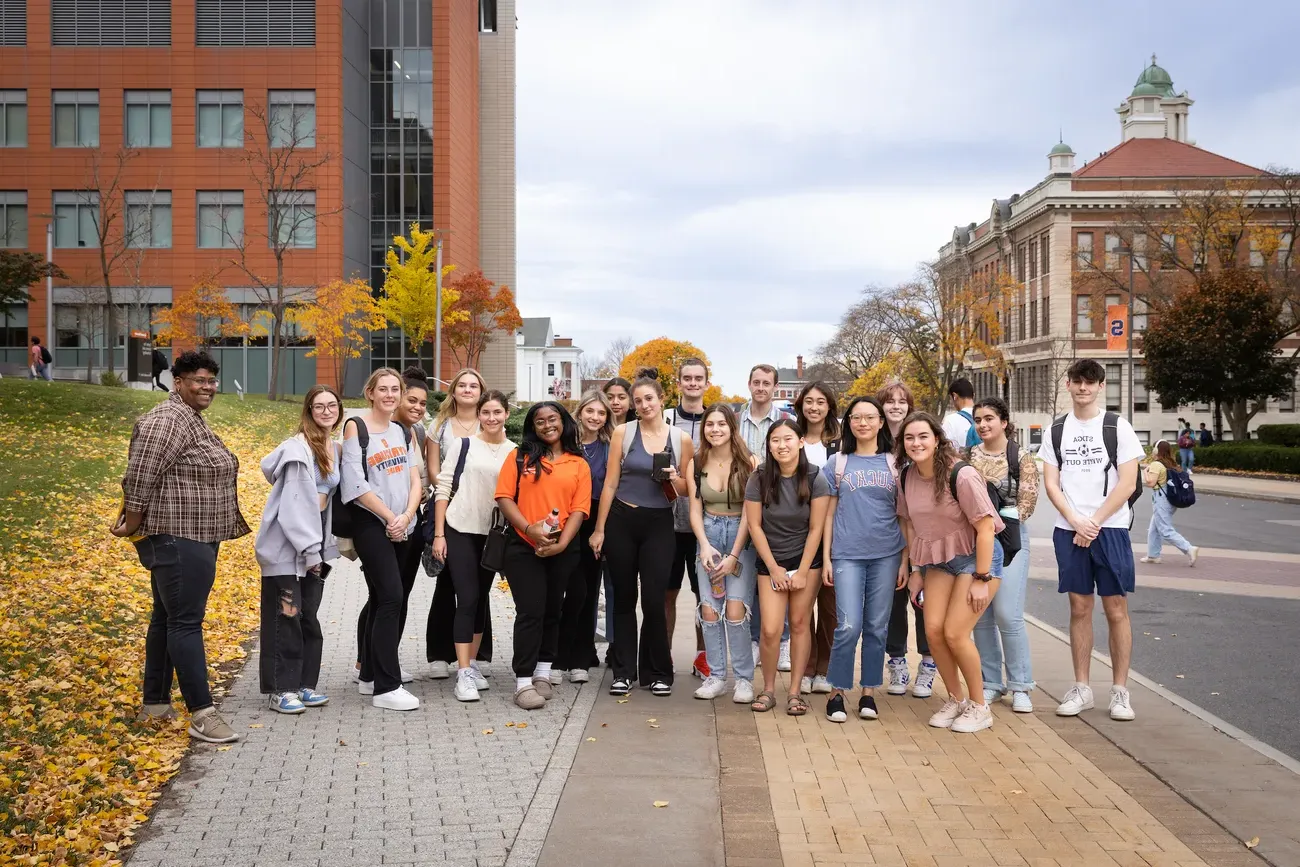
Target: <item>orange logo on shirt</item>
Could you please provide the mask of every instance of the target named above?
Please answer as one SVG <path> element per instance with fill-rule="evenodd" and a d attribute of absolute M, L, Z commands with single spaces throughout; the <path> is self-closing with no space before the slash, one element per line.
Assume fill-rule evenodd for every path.
<path fill-rule="evenodd" d="M 367 462 L 372 469 L 391 475 L 399 474 L 407 470 L 407 449 L 389 446 L 386 438 L 380 437 L 380 443 L 384 447 L 369 456 Z"/>

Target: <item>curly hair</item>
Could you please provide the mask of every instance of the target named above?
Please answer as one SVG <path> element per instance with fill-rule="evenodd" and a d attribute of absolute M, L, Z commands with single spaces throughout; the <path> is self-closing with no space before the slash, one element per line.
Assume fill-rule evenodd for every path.
<path fill-rule="evenodd" d="M 904 461 L 910 461 L 906 453 L 905 440 L 906 432 L 911 425 L 921 423 L 928 425 L 935 438 L 936 443 L 933 459 L 933 479 L 935 502 L 940 503 L 948 489 L 948 480 L 957 458 L 955 448 L 944 433 L 941 422 L 933 415 L 923 411 L 917 411 L 908 415 L 903 421 L 895 448 L 896 463 L 901 467 Z"/>

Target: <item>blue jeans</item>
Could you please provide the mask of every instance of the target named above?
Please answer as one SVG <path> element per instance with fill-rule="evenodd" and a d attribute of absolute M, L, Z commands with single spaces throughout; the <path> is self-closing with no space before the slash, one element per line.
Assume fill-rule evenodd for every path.
<path fill-rule="evenodd" d="M 1026 524 L 1021 523 L 1021 547 L 1010 564 L 1003 567 L 1001 585 L 992 602 L 979 619 L 974 629 L 974 640 L 980 656 L 985 689 L 1029 692 L 1034 688 L 1030 651 L 1024 619 L 1024 611 L 1029 565 L 1029 534 Z M 1007 678 L 1004 686 L 1003 676 L 1004 656 Z"/>
<path fill-rule="evenodd" d="M 1194 465 L 1194 449 L 1190 448 L 1179 448 L 1179 460 L 1181 469 L 1184 473 L 1190 471 Z"/>
<path fill-rule="evenodd" d="M 753 680 L 755 664 L 751 646 L 750 620 L 754 605 L 756 589 L 756 553 L 752 546 L 747 545 L 741 553 L 739 575 L 726 575 L 724 598 L 714 597 L 709 585 L 708 573 L 698 555 L 696 561 L 700 599 L 697 618 L 703 637 L 708 665 L 714 675 L 725 678 L 729 648 L 733 673 L 737 680 Z M 703 519 L 705 534 L 713 548 L 725 556 L 733 548 L 743 517 L 716 516 L 705 513 Z M 734 600 L 741 601 L 744 607 L 744 614 L 738 622 L 725 617 L 725 603 Z M 716 613 L 717 619 L 711 621 L 703 618 L 702 611 L 707 604 Z"/>
<path fill-rule="evenodd" d="M 203 632 L 207 601 L 214 583 L 219 544 L 191 540 L 176 536 L 159 534 L 146 537 L 134 543 L 141 563 L 151 573 L 153 607 L 145 641 L 143 700 L 145 704 L 170 704 L 174 673 L 190 713 L 212 706 L 213 701 L 209 690 Z"/>
<path fill-rule="evenodd" d="M 1187 553 L 1192 546 L 1176 529 L 1173 524 L 1174 508 L 1169 502 L 1163 489 L 1152 491 L 1152 514 L 1148 530 L 1147 557 L 1156 558 L 1161 556 L 1162 544 L 1167 541 L 1183 553 Z"/>
<path fill-rule="evenodd" d="M 886 638 L 902 554 L 901 552 L 876 559 L 834 559 L 832 564 L 836 603 L 837 623 L 833 639 L 828 676 L 833 688 L 851 690 L 853 683 L 854 652 L 861 636 L 861 686 L 866 689 L 882 686 Z"/>

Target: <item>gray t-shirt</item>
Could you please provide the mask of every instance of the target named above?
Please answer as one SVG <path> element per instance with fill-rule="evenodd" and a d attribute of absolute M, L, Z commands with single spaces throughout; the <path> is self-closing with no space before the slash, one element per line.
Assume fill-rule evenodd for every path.
<path fill-rule="evenodd" d="M 771 502 L 763 507 L 762 528 L 774 558 L 780 560 L 799 556 L 803 553 L 809 530 L 811 499 L 828 497 L 830 493 L 829 484 L 816 467 L 810 467 L 808 473 L 811 486 L 810 502 L 801 504 L 798 499 L 798 485 L 795 477 L 778 477 L 776 488 L 772 491 Z M 745 499 L 750 502 L 761 502 L 760 481 L 764 468 L 760 467 L 750 475 L 746 486 Z"/>
<path fill-rule="evenodd" d="M 341 500 L 347 504 L 368 492 L 375 493 L 391 512 L 400 513 L 406 511 L 411 489 L 411 469 L 414 459 L 413 451 L 417 448 L 414 437 L 408 447 L 403 427 L 392 421 L 387 430 L 382 432 L 370 430 L 366 454 L 367 472 L 361 466 L 361 447 L 357 437 L 344 439 L 341 467 Z M 361 419 L 356 419 L 356 424 L 365 424 Z"/>
<path fill-rule="evenodd" d="M 703 411 L 698 414 L 688 412 L 678 406 L 665 412 L 665 421 L 683 431 L 685 437 L 691 439 L 696 451 L 699 452 L 702 428 Z M 693 533 L 690 523 L 690 500 L 686 497 L 679 497 L 673 504 L 675 533 Z"/>

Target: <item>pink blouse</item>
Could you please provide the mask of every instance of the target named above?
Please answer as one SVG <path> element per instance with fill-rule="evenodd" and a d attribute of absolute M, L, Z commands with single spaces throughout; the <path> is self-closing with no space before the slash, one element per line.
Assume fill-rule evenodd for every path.
<path fill-rule="evenodd" d="M 922 478 L 913 465 L 906 470 L 906 479 L 897 498 L 897 515 L 912 522 L 913 534 L 908 557 L 914 566 L 920 566 L 945 563 L 958 556 L 973 554 L 975 547 L 976 533 L 973 524 L 985 516 L 993 516 L 995 533 L 1005 528 L 988 494 L 986 483 L 980 472 L 971 466 L 963 467 L 958 474 L 956 484 L 958 498 L 955 502 L 945 478 L 939 502 L 935 500 L 933 479 Z"/>

